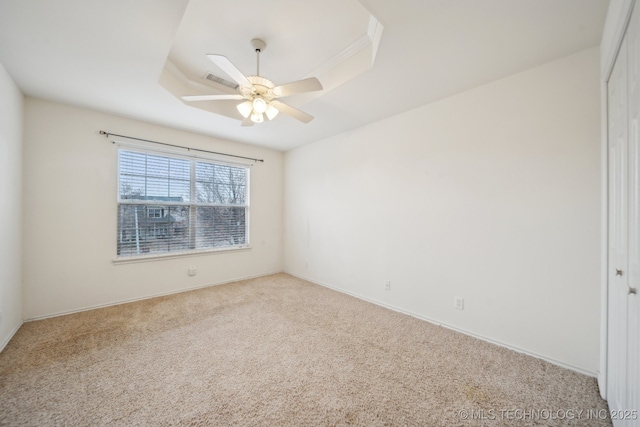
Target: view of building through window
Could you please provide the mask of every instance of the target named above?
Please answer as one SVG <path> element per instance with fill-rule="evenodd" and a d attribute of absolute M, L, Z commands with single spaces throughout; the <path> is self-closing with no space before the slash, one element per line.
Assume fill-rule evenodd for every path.
<path fill-rule="evenodd" d="M 248 242 L 248 167 L 231 165 L 206 160 L 158 154 L 121 148 L 119 152 L 118 237 L 117 254 L 121 257 L 246 246 Z"/>

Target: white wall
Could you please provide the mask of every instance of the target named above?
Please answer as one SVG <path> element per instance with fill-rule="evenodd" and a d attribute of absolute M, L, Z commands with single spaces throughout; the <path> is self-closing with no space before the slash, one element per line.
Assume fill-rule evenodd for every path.
<path fill-rule="evenodd" d="M 597 47 L 545 65 L 290 152 L 285 154 L 285 271 L 515 348 L 590 374 L 597 373 L 599 353 L 600 158 L 599 69 Z M 464 311 L 453 309 L 454 296 L 464 297 Z M 384 291 L 384 281 L 391 280 L 391 291 Z"/>
<path fill-rule="evenodd" d="M 23 106 L 23 95 L 0 63 L 0 197 L 2 201 L 0 211 L 0 352 L 22 323 L 23 315 L 22 306 L 22 156 Z"/>
<path fill-rule="evenodd" d="M 24 248 L 24 317 L 30 319 L 62 313 L 282 271 L 282 201 L 283 153 L 221 140 L 101 113 L 27 97 L 25 103 L 24 168 Z M 116 254 L 117 217 L 117 157 L 116 146 L 98 134 L 99 130 L 191 147 L 265 159 L 265 163 L 257 163 L 251 170 L 251 195 L 250 228 L 252 249 L 128 264 L 112 264 Z M 197 268 L 197 275 L 189 278 L 187 271 L 191 265 Z"/>

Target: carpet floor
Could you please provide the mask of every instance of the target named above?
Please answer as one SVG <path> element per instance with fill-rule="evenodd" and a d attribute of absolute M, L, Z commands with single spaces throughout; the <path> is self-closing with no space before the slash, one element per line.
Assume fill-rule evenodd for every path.
<path fill-rule="evenodd" d="M 0 425 L 15 426 L 411 426 L 609 426 L 607 403 L 599 397 L 595 379 L 548 363 L 310 283 L 283 273 L 259 278 L 53 318 L 25 323 L 0 355 Z"/>

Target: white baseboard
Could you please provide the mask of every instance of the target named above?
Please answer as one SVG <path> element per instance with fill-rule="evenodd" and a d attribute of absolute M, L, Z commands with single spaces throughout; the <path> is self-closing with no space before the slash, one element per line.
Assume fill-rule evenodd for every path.
<path fill-rule="evenodd" d="M 1 344 L 0 347 L 0 353 L 4 350 L 7 345 L 11 340 L 13 337 L 24 323 L 24 322 L 25 321 L 21 322 L 20 323 L 8 336 Z"/>
<path fill-rule="evenodd" d="M 24 322 L 28 322 L 40 320 L 76 313 L 123 304 L 159 297 L 181 293 L 209 287 L 247 280 L 279 273 L 283 272 L 281 271 L 274 272 L 261 274 L 231 279 L 213 283 L 187 288 L 183 288 L 178 290 L 148 295 L 124 300 L 120 300 L 103 304 L 94 305 L 76 309 L 63 311 L 45 315 L 32 317 L 24 320 Z"/>
<path fill-rule="evenodd" d="M 303 276 L 291 273 L 285 271 L 285 273 L 298 278 L 336 291 L 390 309 L 431 323 L 479 339 L 517 352 L 523 354 L 543 360 L 553 364 L 579 373 L 591 377 L 597 378 L 599 373 L 576 366 L 524 349 L 468 331 L 428 317 L 373 299 L 323 283 L 317 281 Z"/>
<path fill-rule="evenodd" d="M 298 278 L 377 305 L 435 324 L 502 347 L 543 360 L 558 366 L 592 377 L 599 378 L 599 373 L 576 366 L 515 346 L 468 331 L 405 309 L 401 308 L 324 283 L 315 280 L 301 275 L 284 272 Z M 194 287 L 167 292 L 148 295 L 136 298 L 122 300 L 70 310 L 25 319 L 24 322 L 34 321 L 101 308 L 159 297 L 215 286 L 281 273 L 280 271 L 263 274 L 241 277 Z M 22 324 L 20 324 L 1 345 L 0 350 L 1 352 Z"/>

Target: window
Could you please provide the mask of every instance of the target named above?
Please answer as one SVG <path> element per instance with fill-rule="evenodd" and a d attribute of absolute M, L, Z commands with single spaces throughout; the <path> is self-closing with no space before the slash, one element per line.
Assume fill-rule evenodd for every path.
<path fill-rule="evenodd" d="M 215 161 L 184 157 L 120 148 L 118 152 L 119 166 L 118 215 L 117 256 L 122 257 L 244 247 L 248 245 L 248 192 L 249 172 L 248 167 L 221 163 Z"/>
<path fill-rule="evenodd" d="M 148 217 L 151 218 L 161 218 L 165 216 L 164 211 L 166 210 L 163 208 L 148 208 Z"/>

